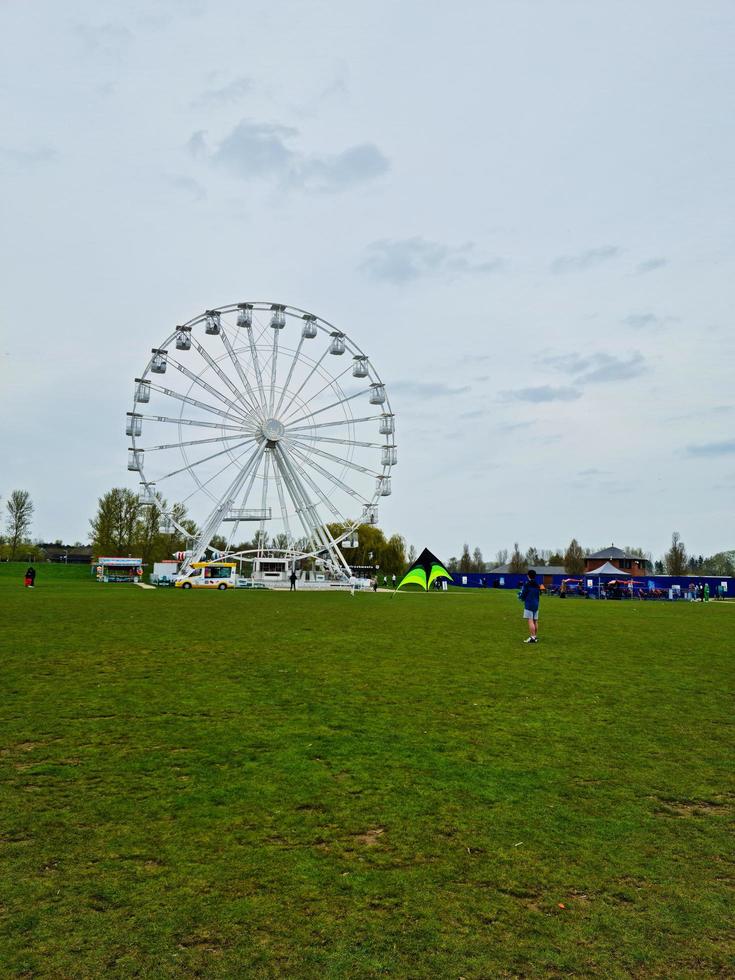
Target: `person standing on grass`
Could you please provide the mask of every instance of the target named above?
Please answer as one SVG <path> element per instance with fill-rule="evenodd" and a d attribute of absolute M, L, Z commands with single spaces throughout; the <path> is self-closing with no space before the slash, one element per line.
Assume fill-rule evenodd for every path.
<path fill-rule="evenodd" d="M 32 566 L 27 569 L 24 579 L 24 584 L 26 588 L 34 588 L 35 583 L 36 571 Z"/>
<path fill-rule="evenodd" d="M 530 568 L 527 573 L 527 580 L 524 582 L 518 597 L 524 602 L 524 618 L 528 620 L 529 636 L 524 642 L 527 643 L 538 643 L 538 615 L 541 593 L 535 570 Z"/>
<path fill-rule="evenodd" d="M 294 568 L 289 577 L 290 587 L 290 591 L 296 591 L 296 585 L 297 577 Z"/>

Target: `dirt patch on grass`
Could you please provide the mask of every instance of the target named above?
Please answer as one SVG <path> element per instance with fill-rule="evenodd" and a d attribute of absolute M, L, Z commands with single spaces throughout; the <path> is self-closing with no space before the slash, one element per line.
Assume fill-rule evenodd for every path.
<path fill-rule="evenodd" d="M 41 742 L 27 741 L 22 742 L 0 748 L 0 757 L 4 757 L 21 752 L 28 753 L 45 744 Z"/>
<path fill-rule="evenodd" d="M 714 813 L 726 813 L 731 812 L 733 808 L 732 801 L 724 800 L 695 800 L 668 798 L 654 797 L 658 804 L 655 809 L 655 813 L 660 816 L 679 817 L 702 816 Z"/>
<path fill-rule="evenodd" d="M 384 835 L 385 831 L 384 827 L 375 827 L 377 828 L 372 828 L 360 834 L 353 835 L 353 840 L 357 843 L 367 847 L 377 846 L 381 837 Z"/>

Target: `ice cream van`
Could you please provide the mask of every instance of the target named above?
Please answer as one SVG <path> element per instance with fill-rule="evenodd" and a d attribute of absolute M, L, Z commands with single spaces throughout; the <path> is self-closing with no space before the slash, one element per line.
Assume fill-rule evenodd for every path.
<path fill-rule="evenodd" d="M 223 590 L 236 587 L 236 564 L 228 562 L 196 562 L 191 565 L 193 570 L 190 575 L 177 579 L 174 587 L 183 589 L 198 588 L 214 588 Z"/>

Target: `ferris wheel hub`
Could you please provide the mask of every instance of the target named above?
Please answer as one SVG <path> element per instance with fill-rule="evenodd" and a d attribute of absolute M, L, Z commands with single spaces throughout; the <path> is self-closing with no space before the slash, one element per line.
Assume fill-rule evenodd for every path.
<path fill-rule="evenodd" d="M 262 436 L 269 442 L 278 442 L 284 435 L 285 431 L 285 427 L 278 419 L 272 418 L 267 418 L 262 424 L 261 428 Z"/>

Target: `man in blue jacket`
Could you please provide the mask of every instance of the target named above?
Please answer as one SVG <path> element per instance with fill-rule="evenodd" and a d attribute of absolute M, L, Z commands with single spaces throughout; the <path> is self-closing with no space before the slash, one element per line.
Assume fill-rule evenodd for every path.
<path fill-rule="evenodd" d="M 540 600 L 540 587 L 537 579 L 535 570 L 529 569 L 527 573 L 527 579 L 520 590 L 519 597 L 524 604 L 524 618 L 528 620 L 529 632 L 529 637 L 523 642 L 528 643 L 538 643 L 538 615 Z"/>

